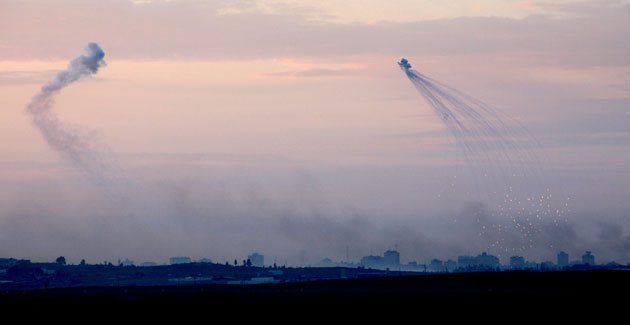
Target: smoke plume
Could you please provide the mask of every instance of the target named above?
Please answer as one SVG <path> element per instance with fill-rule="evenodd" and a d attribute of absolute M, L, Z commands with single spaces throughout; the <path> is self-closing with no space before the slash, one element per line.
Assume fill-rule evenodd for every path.
<path fill-rule="evenodd" d="M 81 134 L 77 129 L 70 126 L 61 121 L 52 109 L 54 104 L 54 97 L 64 88 L 86 76 L 96 74 L 100 67 L 107 65 L 103 59 L 105 54 L 98 44 L 91 42 L 85 46 L 85 53 L 73 59 L 68 65 L 67 69 L 58 73 L 55 78 L 43 86 L 38 94 L 36 94 L 26 108 L 26 112 L 31 115 L 33 124 L 38 128 L 48 145 L 60 154 L 63 159 L 69 161 L 76 167 L 101 180 L 102 173 L 106 166 L 97 149 L 98 145 L 94 140 Z"/>

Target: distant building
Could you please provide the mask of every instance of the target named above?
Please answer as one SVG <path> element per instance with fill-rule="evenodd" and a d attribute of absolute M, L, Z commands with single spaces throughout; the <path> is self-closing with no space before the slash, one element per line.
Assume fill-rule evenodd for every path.
<path fill-rule="evenodd" d="M 264 255 L 258 254 L 259 253 L 254 253 L 250 255 L 249 254 L 248 258 L 250 261 L 252 266 L 259 267 L 264 267 Z"/>
<path fill-rule="evenodd" d="M 549 261 L 543 261 L 545 262 L 541 262 L 540 266 L 540 270 L 543 271 L 549 271 L 557 269 L 553 262 Z"/>
<path fill-rule="evenodd" d="M 395 268 L 400 268 L 400 255 L 398 251 L 393 250 L 389 250 L 384 253 L 384 256 L 375 256 L 371 255 L 362 257 L 360 264 L 365 267 L 372 268 L 380 269 Z"/>
<path fill-rule="evenodd" d="M 453 260 L 449 259 L 444 264 L 444 266 L 447 272 L 451 272 L 455 270 L 457 267 L 457 262 Z"/>
<path fill-rule="evenodd" d="M 591 266 L 594 266 L 595 264 L 595 259 L 594 255 L 592 255 L 590 251 L 586 251 L 586 254 L 582 256 L 582 264 L 587 264 Z"/>
<path fill-rule="evenodd" d="M 169 260 L 171 265 L 172 264 L 182 264 L 191 263 L 191 258 L 189 257 L 172 257 Z"/>
<path fill-rule="evenodd" d="M 361 258 L 360 263 L 362 265 L 365 267 L 370 268 L 382 268 L 384 263 L 383 262 L 383 257 L 379 256 L 368 255 L 370 256 L 365 256 Z"/>
<path fill-rule="evenodd" d="M 535 262 L 531 261 L 526 261 L 524 264 L 523 268 L 527 270 L 535 270 L 538 266 L 539 265 Z"/>
<path fill-rule="evenodd" d="M 524 269 L 525 264 L 525 260 L 524 257 L 520 256 L 511 256 L 510 259 L 510 268 L 514 270 L 520 270 Z"/>
<path fill-rule="evenodd" d="M 212 263 L 212 260 L 207 258 L 203 258 L 198 261 L 200 263 Z"/>
<path fill-rule="evenodd" d="M 485 252 L 475 257 L 471 256 L 458 256 L 458 267 L 461 268 L 494 268 L 498 267 L 500 263 L 498 258 L 492 255 L 490 255 Z"/>
<path fill-rule="evenodd" d="M 433 272 L 444 272 L 446 271 L 443 265 L 443 261 L 442 261 L 438 259 L 433 259 L 429 264 L 427 267 L 428 271 Z"/>
<path fill-rule="evenodd" d="M 463 268 L 475 266 L 475 257 L 471 256 L 458 256 L 458 260 L 457 262 L 459 267 L 463 267 Z"/>
<path fill-rule="evenodd" d="M 475 262 L 476 266 L 482 266 L 495 268 L 499 266 L 499 260 L 496 256 L 490 255 L 485 252 L 484 252 L 476 257 L 475 258 Z"/>
<path fill-rule="evenodd" d="M 143 262 L 142 264 L 141 262 L 139 266 L 144 267 L 148 267 L 157 266 L 158 264 L 154 262 Z"/>
<path fill-rule="evenodd" d="M 393 250 L 389 250 L 384 253 L 383 263 L 384 262 L 387 268 L 388 267 L 398 267 L 400 264 L 400 255 L 398 251 Z"/>
<path fill-rule="evenodd" d="M 561 251 L 557 256 L 557 266 L 561 268 L 569 266 L 569 255 L 563 251 Z"/>

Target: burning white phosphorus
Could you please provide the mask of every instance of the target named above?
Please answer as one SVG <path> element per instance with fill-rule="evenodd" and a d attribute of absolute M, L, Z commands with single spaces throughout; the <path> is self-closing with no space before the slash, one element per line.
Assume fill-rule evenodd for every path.
<path fill-rule="evenodd" d="M 55 78 L 43 86 L 38 94 L 34 96 L 26 108 L 26 112 L 31 115 L 33 124 L 39 129 L 46 142 L 66 160 L 70 162 L 76 167 L 86 172 L 97 181 L 103 181 L 103 173 L 107 166 L 99 153 L 99 149 L 103 150 L 103 146 L 83 135 L 74 128 L 61 121 L 52 109 L 54 102 L 54 96 L 67 86 L 80 79 L 97 73 L 99 68 L 106 65 L 104 59 L 104 53 L 97 43 L 88 43 L 85 49 L 85 53 L 73 59 L 65 70 L 58 73 Z"/>
<path fill-rule="evenodd" d="M 480 235 L 489 238 L 488 249 L 493 248 L 505 252 L 533 248 L 536 236 L 544 236 L 543 232 L 552 232 L 567 221 L 568 201 L 554 203 L 549 188 L 541 194 L 525 194 L 529 191 L 514 183 L 524 184 L 527 178 L 534 187 L 533 192 L 539 192 L 544 184 L 550 185 L 549 179 L 544 177 L 536 152 L 539 148 L 537 142 L 517 123 L 505 117 L 488 105 L 462 92 L 411 69 L 411 65 L 404 57 L 398 64 L 418 91 L 446 126 L 453 137 L 457 146 L 461 149 L 476 186 L 484 185 L 488 199 L 500 201 L 495 210 L 491 215 L 499 217 L 498 223 L 481 224 Z M 520 243 L 510 242 L 508 237 L 519 238 Z"/>
<path fill-rule="evenodd" d="M 457 146 L 461 149 L 477 187 L 480 180 L 487 185 L 492 180 L 496 183 L 491 186 L 493 191 L 497 186 L 507 187 L 511 184 L 507 180 L 514 176 L 527 177 L 540 173 L 539 162 L 534 150 L 538 146 L 535 140 L 528 135 L 526 131 L 515 122 L 501 115 L 490 106 L 462 92 L 413 70 L 407 59 L 403 58 L 398 64 L 418 91 L 425 99 L 434 111 L 443 122 L 453 137 Z"/>

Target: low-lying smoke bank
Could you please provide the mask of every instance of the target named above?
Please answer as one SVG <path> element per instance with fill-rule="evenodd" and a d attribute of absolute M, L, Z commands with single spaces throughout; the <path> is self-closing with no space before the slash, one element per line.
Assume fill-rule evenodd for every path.
<path fill-rule="evenodd" d="M 63 159 L 70 162 L 77 168 L 86 172 L 96 181 L 102 181 L 104 171 L 107 166 L 96 148 L 100 146 L 93 140 L 86 137 L 77 130 L 61 121 L 52 109 L 54 104 L 54 97 L 64 88 L 84 77 L 96 74 L 100 67 L 107 65 L 103 59 L 105 54 L 98 44 L 91 42 L 86 45 L 85 53 L 73 59 L 68 65 L 67 69 L 58 73 L 55 78 L 43 86 L 38 94 L 36 94 L 26 108 L 26 112 L 31 115 L 33 124 L 38 128 L 48 145 L 60 154 Z"/>

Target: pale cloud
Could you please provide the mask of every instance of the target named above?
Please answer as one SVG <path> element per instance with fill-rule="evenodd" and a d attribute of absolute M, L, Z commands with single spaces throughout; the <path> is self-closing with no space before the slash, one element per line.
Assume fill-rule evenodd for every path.
<path fill-rule="evenodd" d="M 346 69 L 345 70 L 339 69 L 336 70 L 332 69 L 308 69 L 310 70 L 293 71 L 273 72 L 264 74 L 265 76 L 276 77 L 293 77 L 297 78 L 306 77 L 320 77 L 325 76 L 329 77 L 342 76 L 351 76 L 356 75 L 360 72 L 358 70 L 354 70 Z"/>
<path fill-rule="evenodd" d="M 270 12 L 246 10 L 236 14 L 219 14 L 225 2 L 196 2 L 182 1 L 153 3 L 137 6 L 127 1 L 115 1 L 105 4 L 87 1 L 54 3 L 4 1 L 6 10 L 0 12 L 1 58 L 22 60 L 28 58 L 52 59 L 72 56 L 72 50 L 90 40 L 97 40 L 113 56 L 138 60 L 152 59 L 247 60 L 282 58 L 320 58 L 385 55 L 400 56 L 509 55 L 525 60 L 558 65 L 628 65 L 630 46 L 626 33 L 630 12 L 630 5 L 592 4 L 588 7 L 558 5 L 554 7 L 581 14 L 562 19 L 541 15 L 528 15 L 520 19 L 497 15 L 490 17 L 473 16 L 425 21 L 394 21 L 345 23 L 309 20 L 306 15 L 284 11 Z M 257 2 L 243 7 L 258 6 Z"/>
<path fill-rule="evenodd" d="M 20 70 L 12 70 L 10 71 L 0 71 L 0 86 L 12 85 L 33 84 L 41 84 L 49 80 L 57 72 L 53 70 L 32 71 Z"/>
<path fill-rule="evenodd" d="M 543 2 L 514 0 L 449 1 L 419 0 L 397 0 L 391 1 L 369 0 L 348 0 L 344 1 L 324 0 L 247 0 L 227 3 L 218 11 L 222 14 L 233 14 L 256 13 L 283 15 L 299 15 L 313 21 L 342 23 L 346 24 L 355 23 L 361 23 L 372 24 L 380 22 L 414 22 L 426 20 L 445 19 L 464 17 L 499 17 L 521 19 L 534 15 L 544 15 L 559 18 L 564 18 L 576 15 L 575 9 L 586 8 L 590 9 L 605 6 L 613 7 L 629 1 L 602 1 L 595 5 L 573 0 L 556 0 Z"/>

